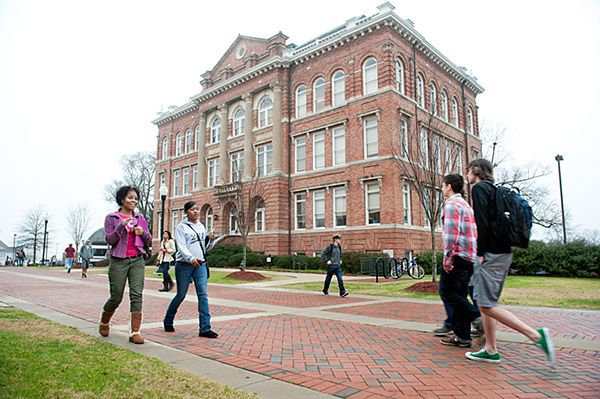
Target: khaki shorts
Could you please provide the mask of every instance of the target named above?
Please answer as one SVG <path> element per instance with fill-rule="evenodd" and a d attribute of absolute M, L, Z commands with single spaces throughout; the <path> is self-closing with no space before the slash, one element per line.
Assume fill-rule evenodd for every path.
<path fill-rule="evenodd" d="M 474 291 L 473 298 L 480 307 L 497 307 L 500 296 L 510 267 L 512 262 L 512 253 L 508 254 L 501 254 L 485 253 L 483 265 L 479 265 L 477 261 L 474 265 L 474 274 L 471 281 L 473 283 Z"/>

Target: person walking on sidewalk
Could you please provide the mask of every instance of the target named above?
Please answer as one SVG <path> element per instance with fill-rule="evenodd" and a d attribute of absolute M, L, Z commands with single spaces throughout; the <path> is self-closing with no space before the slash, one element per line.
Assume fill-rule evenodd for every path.
<path fill-rule="evenodd" d="M 170 291 L 174 286 L 173 280 L 169 274 L 170 265 L 173 260 L 173 255 L 176 251 L 174 239 L 173 241 L 170 231 L 165 230 L 163 234 L 162 240 L 159 251 L 157 259 L 163 278 L 163 288 L 158 291 L 165 292 Z"/>
<path fill-rule="evenodd" d="M 479 309 L 467 300 L 469 282 L 473 273 L 473 265 L 476 260 L 477 233 L 473 211 L 469 205 L 462 197 L 464 178 L 458 174 L 451 174 L 444 177 L 442 183 L 442 192 L 446 200 L 443 207 L 442 225 L 443 229 L 442 234 L 444 248 L 443 253 L 443 266 L 440 277 L 439 290 L 443 302 L 451 308 L 451 323 L 454 335 L 441 339 L 443 345 L 463 347 L 471 347 L 471 341 L 470 326 L 472 321 L 477 326 L 481 325 Z"/>
<path fill-rule="evenodd" d="M 342 278 L 342 270 L 341 266 L 342 262 L 341 256 L 342 254 L 341 239 L 341 235 L 333 235 L 333 243 L 330 244 L 322 251 L 321 258 L 327 265 L 327 275 L 324 283 L 323 294 L 328 295 L 331 281 L 334 274 L 336 275 L 339 288 L 339 295 L 342 297 L 346 297 L 349 293 L 345 290 Z"/>
<path fill-rule="evenodd" d="M 510 245 L 495 238 L 492 233 L 492 224 L 495 220 L 496 209 L 495 190 L 492 164 L 484 159 L 475 159 L 467 165 L 467 179 L 472 186 L 472 200 L 475 219 L 477 227 L 477 252 L 478 260 L 474 275 L 474 299 L 477 303 L 481 312 L 486 341 L 485 346 L 477 352 L 466 352 L 466 357 L 471 360 L 493 363 L 500 363 L 501 358 L 498 352 L 496 338 L 497 321 L 521 333 L 526 336 L 544 351 L 552 364 L 554 360 L 554 349 L 550 335 L 547 328 L 535 330 L 507 309 L 499 307 L 498 303 L 512 260 L 512 254 Z"/>
<path fill-rule="evenodd" d="M 65 265 L 67 269 L 67 273 L 70 273 L 74 262 L 74 255 L 76 251 L 72 243 L 69 243 L 68 247 L 64 250 L 65 256 Z"/>
<path fill-rule="evenodd" d="M 80 251 L 80 255 L 82 260 L 82 273 L 81 277 L 83 278 L 87 278 L 87 270 L 90 266 L 90 261 L 93 255 L 93 250 L 90 244 L 90 240 L 86 240 L 85 245 L 81 247 Z"/>
<path fill-rule="evenodd" d="M 101 314 L 99 326 L 99 334 L 105 337 L 109 335 L 109 321 L 122 300 L 126 282 L 129 284 L 130 310 L 130 332 L 129 341 L 138 344 L 143 344 L 144 340 L 141 336 L 140 332 L 142 321 L 142 292 L 144 287 L 145 267 L 143 256 L 145 252 L 144 245 L 149 245 L 152 239 L 147 222 L 142 215 L 135 212 L 139 199 L 139 189 L 131 186 L 124 186 L 119 188 L 116 194 L 116 201 L 119 207 L 119 211 L 111 213 L 106 216 L 104 226 L 107 243 L 111 246 L 108 273 L 110 289 L 110 297 L 104 305 Z"/>
<path fill-rule="evenodd" d="M 214 232 L 207 234 L 205 227 L 199 220 L 200 208 L 194 201 L 189 201 L 183 205 L 186 217 L 179 224 L 176 229 L 177 251 L 176 255 L 175 272 L 177 291 L 176 295 L 170 303 L 163 320 L 164 330 L 168 332 L 174 332 L 174 319 L 179 306 L 185 298 L 191 281 L 193 280 L 198 300 L 199 326 L 199 336 L 207 338 L 217 338 L 218 334 L 211 329 L 209 307 L 207 292 L 207 282 L 209 275 L 209 269 L 206 260 L 206 252 L 214 246 Z"/>

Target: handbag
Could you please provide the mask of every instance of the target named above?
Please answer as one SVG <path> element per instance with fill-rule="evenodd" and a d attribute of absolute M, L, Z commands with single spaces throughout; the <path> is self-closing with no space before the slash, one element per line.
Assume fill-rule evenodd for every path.
<path fill-rule="evenodd" d="M 186 225 L 195 233 L 198 239 L 198 243 L 200 246 L 203 254 L 204 260 L 204 262 L 202 262 L 206 265 L 207 271 L 207 279 L 210 278 L 210 270 L 208 264 L 206 260 L 206 254 L 204 248 L 204 246 L 202 245 L 200 237 L 196 231 L 190 226 L 186 224 L 184 225 Z"/>

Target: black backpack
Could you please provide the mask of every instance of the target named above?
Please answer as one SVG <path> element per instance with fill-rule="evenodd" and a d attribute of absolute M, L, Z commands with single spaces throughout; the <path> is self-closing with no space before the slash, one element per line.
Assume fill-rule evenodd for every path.
<path fill-rule="evenodd" d="M 520 194 L 520 190 L 515 187 L 497 186 L 488 181 L 495 189 L 495 194 L 496 212 L 494 220 L 492 222 L 492 233 L 495 238 L 511 246 L 527 249 L 529 244 L 533 218 L 533 213 L 530 204 Z"/>

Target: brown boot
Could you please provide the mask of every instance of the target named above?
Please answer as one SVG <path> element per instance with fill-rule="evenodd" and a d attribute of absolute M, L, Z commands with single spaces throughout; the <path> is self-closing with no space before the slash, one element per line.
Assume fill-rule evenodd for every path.
<path fill-rule="evenodd" d="M 137 344 L 143 344 L 144 340 L 140 334 L 140 330 L 142 322 L 142 312 L 131 312 L 130 315 L 130 331 L 129 342 Z"/>
<path fill-rule="evenodd" d="M 107 312 L 103 310 L 101 314 L 101 315 L 99 323 L 99 332 L 101 336 L 106 337 L 109 335 L 109 323 L 115 311 L 111 312 Z"/>

